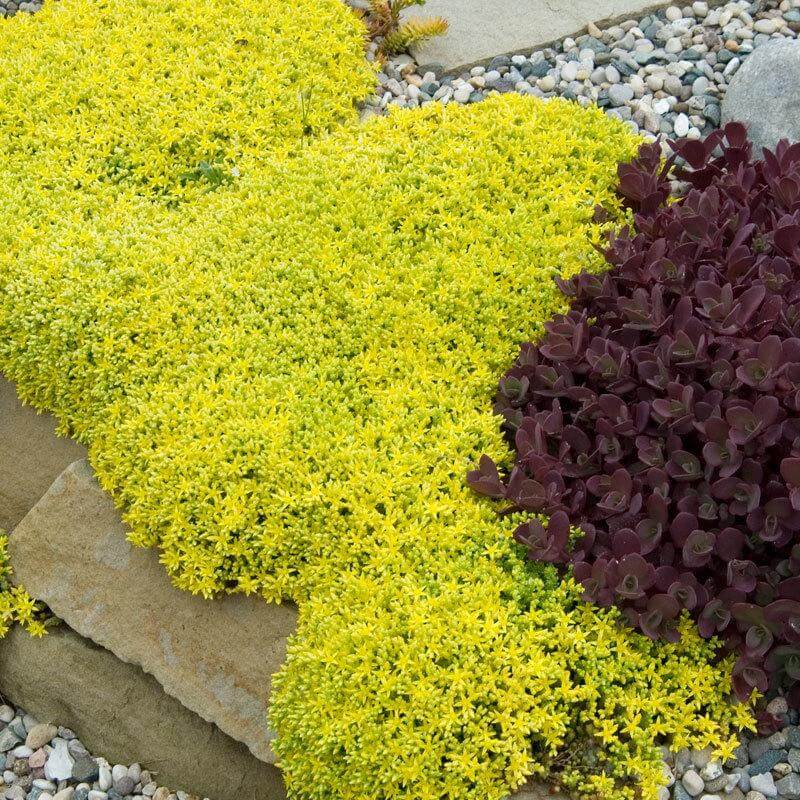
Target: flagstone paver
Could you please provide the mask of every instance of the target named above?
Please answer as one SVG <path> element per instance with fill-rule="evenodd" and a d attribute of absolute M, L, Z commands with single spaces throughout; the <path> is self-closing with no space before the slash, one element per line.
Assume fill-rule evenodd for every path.
<path fill-rule="evenodd" d="M 520 53 L 545 46 L 563 37 L 583 32 L 590 22 L 601 24 L 615 20 L 640 16 L 672 4 L 667 0 L 524 0 L 428 0 L 419 16 L 443 16 L 448 20 L 450 28 L 447 34 L 432 40 L 413 54 L 420 64 L 439 64 L 448 72 L 487 61 L 495 56 Z M 417 15 L 417 10 L 413 8 L 409 15 Z"/>

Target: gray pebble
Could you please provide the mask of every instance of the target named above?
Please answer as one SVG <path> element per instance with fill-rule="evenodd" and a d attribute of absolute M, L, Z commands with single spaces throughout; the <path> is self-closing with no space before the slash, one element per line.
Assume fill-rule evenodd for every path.
<path fill-rule="evenodd" d="M 778 793 L 787 800 L 800 800 L 800 774 L 791 773 L 777 781 L 776 786 Z"/>
<path fill-rule="evenodd" d="M 761 792 L 766 797 L 777 797 L 777 789 L 772 775 L 770 772 L 751 775 L 751 791 Z"/>
<path fill-rule="evenodd" d="M 688 769 L 681 778 L 681 782 L 684 788 L 692 797 L 696 797 L 700 795 L 704 788 L 704 781 L 700 774 L 694 769 Z"/>
<path fill-rule="evenodd" d="M 9 727 L 8 727 L 1 731 L 0 732 L 0 752 L 6 752 L 12 749 L 21 743 L 22 739 Z"/>
<path fill-rule="evenodd" d="M 782 761 L 786 761 L 789 753 L 785 750 L 769 749 L 759 757 L 753 761 L 748 769 L 749 774 L 753 776 L 760 773 L 765 773 L 771 771 L 776 764 Z"/>
<path fill-rule="evenodd" d="M 616 107 L 622 106 L 633 99 L 634 95 L 634 91 L 632 87 L 626 84 L 615 84 L 609 88 L 609 98 L 612 105 Z"/>

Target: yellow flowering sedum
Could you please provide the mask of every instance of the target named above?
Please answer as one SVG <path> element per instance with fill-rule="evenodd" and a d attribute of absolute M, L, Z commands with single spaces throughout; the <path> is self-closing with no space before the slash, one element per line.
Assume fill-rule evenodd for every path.
<path fill-rule="evenodd" d="M 465 488 L 464 475 L 481 454 L 510 458 L 489 405 L 496 380 L 515 353 L 565 303 L 552 278 L 602 266 L 594 205 L 613 205 L 616 163 L 632 155 L 638 143 L 622 124 L 571 104 L 505 96 L 467 107 L 401 113 L 318 140 L 292 160 L 275 162 L 174 212 L 126 192 L 27 194 L 23 210 L 2 226 L 0 257 L 0 365 L 27 400 L 58 413 L 64 428 L 88 444 L 97 476 L 124 510 L 135 543 L 155 547 L 178 587 L 207 596 L 238 591 L 297 600 L 301 615 L 285 667 L 276 678 L 271 721 L 278 732 L 276 747 L 292 798 L 308 800 L 500 800 L 529 773 L 554 769 L 556 754 L 567 784 L 609 800 L 654 796 L 661 772 L 655 743 L 731 746 L 730 733 L 749 720 L 746 709 L 727 704 L 730 662 L 714 665 L 714 648 L 688 630 L 680 646 L 649 642 L 618 623 L 618 615 L 585 606 L 572 583 L 524 564 L 509 534 L 514 525 Z"/>
<path fill-rule="evenodd" d="M 17 623 L 23 626 L 27 632 L 36 637 L 40 637 L 46 632 L 44 607 L 39 603 L 33 600 L 23 587 L 11 585 L 12 574 L 7 551 L 8 537 L 0 530 L 0 638 L 4 637 L 12 623 Z"/>
<path fill-rule="evenodd" d="M 48 188 L 62 186 L 84 192 L 91 191 L 93 182 L 128 185 L 143 193 L 173 198 L 210 187 L 197 165 L 205 161 L 229 178 L 232 167 L 247 172 L 254 164 L 302 147 L 304 141 L 357 116 L 354 102 L 364 99 L 375 85 L 375 70 L 363 59 L 364 25 L 338 0 L 60 0 L 46 4 L 36 15 L 21 14 L 0 28 L 0 148 L 5 182 L 12 172 L 18 180 Z"/>

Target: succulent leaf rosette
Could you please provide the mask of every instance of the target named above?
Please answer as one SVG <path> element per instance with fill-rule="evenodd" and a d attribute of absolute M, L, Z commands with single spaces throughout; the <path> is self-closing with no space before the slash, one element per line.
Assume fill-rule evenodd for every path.
<path fill-rule="evenodd" d="M 584 273 L 559 285 L 571 299 L 571 310 L 549 322 L 539 343 L 523 345 L 517 361 L 501 381 L 495 404 L 517 456 L 507 476 L 486 456 L 467 479 L 477 492 L 509 502 L 513 511 L 535 512 L 514 534 L 533 560 L 571 566 L 587 600 L 601 606 L 620 605 L 631 624 L 649 637 L 677 641 L 680 616 L 692 614 L 703 637 L 719 636 L 738 657 L 732 679 L 734 692 L 742 699 L 783 686 L 796 704 L 800 698 L 800 279 L 800 144 L 783 143 L 754 162 L 743 125 L 731 124 L 702 141 L 673 141 L 674 155 L 663 164 L 657 144 L 642 146 L 637 159 L 619 167 L 619 192 L 633 215 L 633 224 L 610 238 L 605 254 L 611 269 L 604 274 Z M 690 187 L 684 198 L 671 201 L 669 176 L 678 156 L 684 165 L 674 173 Z"/>

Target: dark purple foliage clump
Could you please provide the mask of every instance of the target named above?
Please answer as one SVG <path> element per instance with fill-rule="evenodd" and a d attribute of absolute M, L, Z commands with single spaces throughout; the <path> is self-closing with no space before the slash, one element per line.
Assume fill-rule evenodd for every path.
<path fill-rule="evenodd" d="M 733 688 L 740 698 L 784 686 L 800 702 L 800 188 L 800 146 L 785 143 L 755 162 L 742 125 L 732 124 L 701 142 L 684 140 L 671 145 L 688 166 L 673 173 L 691 187 L 680 202 L 667 202 L 675 156 L 662 166 L 658 145 L 643 146 L 636 160 L 620 167 L 619 194 L 635 214 L 633 226 L 612 237 L 605 254 L 612 269 L 602 274 L 583 274 L 561 286 L 572 300 L 572 311 L 547 323 L 541 342 L 523 345 L 518 360 L 501 381 L 496 403 L 516 452 L 515 467 L 503 476 L 487 456 L 467 478 L 476 492 L 509 502 L 509 510 L 540 513 L 550 517 L 547 526 L 533 518 L 515 531 L 531 559 L 572 566 L 589 602 L 620 606 L 632 625 L 651 638 L 677 639 L 677 620 L 685 609 L 693 616 L 703 637 L 719 636 L 737 657 Z M 579 527 L 584 535 L 577 543 L 570 536 L 570 527 Z"/>

